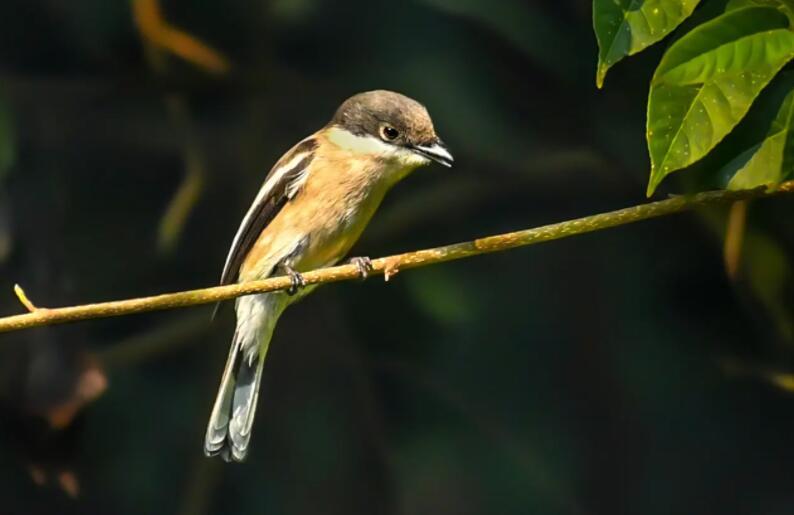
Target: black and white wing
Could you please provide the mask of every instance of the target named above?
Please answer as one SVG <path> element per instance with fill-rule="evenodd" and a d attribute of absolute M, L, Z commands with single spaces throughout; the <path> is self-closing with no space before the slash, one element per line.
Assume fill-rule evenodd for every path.
<path fill-rule="evenodd" d="M 285 154 L 269 172 L 253 203 L 245 215 L 235 236 L 223 269 L 220 284 L 227 285 L 237 281 L 241 265 L 261 233 L 275 217 L 286 203 L 298 193 L 307 176 L 308 167 L 314 157 L 314 152 L 318 145 L 314 138 L 309 137 L 298 144 Z"/>

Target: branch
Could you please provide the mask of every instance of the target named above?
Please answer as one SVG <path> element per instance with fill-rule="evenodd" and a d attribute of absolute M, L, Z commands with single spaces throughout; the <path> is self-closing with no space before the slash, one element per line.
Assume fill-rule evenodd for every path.
<path fill-rule="evenodd" d="M 228 60 L 219 52 L 198 40 L 189 34 L 171 25 L 165 20 L 158 0 L 133 0 L 132 4 L 134 21 L 144 39 L 156 48 L 165 50 L 207 70 L 216 74 L 222 74 L 228 71 L 230 67 Z"/>
<path fill-rule="evenodd" d="M 559 239 L 704 207 L 726 204 L 739 201 L 794 193 L 794 181 L 788 181 L 771 190 L 763 187 L 751 190 L 735 191 L 711 191 L 688 196 L 679 196 L 664 200 L 530 229 L 481 238 L 471 241 L 396 255 L 372 260 L 373 269 L 370 275 L 384 275 L 387 280 L 399 271 Z M 171 293 L 148 297 L 50 309 L 37 307 L 29 300 L 30 313 L 0 318 L 0 332 L 5 332 L 60 323 L 209 304 L 246 295 L 284 290 L 290 287 L 290 279 L 284 275 L 259 281 Z M 360 278 L 356 265 L 342 265 L 303 273 L 306 284 L 321 284 Z"/>

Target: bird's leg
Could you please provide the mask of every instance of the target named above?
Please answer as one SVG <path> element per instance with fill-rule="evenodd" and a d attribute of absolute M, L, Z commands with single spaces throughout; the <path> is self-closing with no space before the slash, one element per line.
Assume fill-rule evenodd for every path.
<path fill-rule="evenodd" d="M 289 265 L 285 263 L 282 263 L 277 266 L 279 274 L 287 275 L 291 281 L 291 285 L 287 292 L 289 296 L 295 295 L 298 291 L 306 286 L 303 276 Z"/>
<path fill-rule="evenodd" d="M 368 278 L 369 274 L 373 269 L 373 265 L 371 259 L 365 256 L 360 257 L 354 257 L 349 259 L 348 263 L 355 265 L 358 269 L 361 281 Z"/>

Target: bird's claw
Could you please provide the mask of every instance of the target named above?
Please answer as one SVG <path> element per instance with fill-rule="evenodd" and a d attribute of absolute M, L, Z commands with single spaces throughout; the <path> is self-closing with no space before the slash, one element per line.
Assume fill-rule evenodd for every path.
<path fill-rule="evenodd" d="M 368 278 L 369 274 L 373 269 L 373 265 L 370 257 L 354 257 L 349 260 L 350 264 L 354 265 L 358 268 L 360 279 L 364 280 Z"/>
<path fill-rule="evenodd" d="M 288 266 L 283 266 L 284 270 L 287 276 L 289 277 L 291 285 L 287 291 L 287 295 L 293 296 L 306 286 L 305 280 L 301 274 L 292 268 Z"/>

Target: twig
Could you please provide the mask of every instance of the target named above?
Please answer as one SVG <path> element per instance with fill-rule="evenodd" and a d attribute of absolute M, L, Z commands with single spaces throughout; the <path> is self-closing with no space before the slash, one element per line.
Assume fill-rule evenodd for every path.
<path fill-rule="evenodd" d="M 34 312 L 38 310 L 38 309 L 28 297 L 22 288 L 19 284 L 14 284 L 14 292 L 21 304 L 30 312 Z"/>
<path fill-rule="evenodd" d="M 202 195 L 206 179 L 205 159 L 199 142 L 192 128 L 191 117 L 187 102 L 183 96 L 177 93 L 166 93 L 165 98 L 166 109 L 173 123 L 182 136 L 184 150 L 185 174 L 181 184 L 169 203 L 158 229 L 158 248 L 168 254 L 174 250 L 190 214 Z M 170 25 L 164 18 L 158 0 L 132 0 L 134 20 L 139 30 L 149 66 L 159 75 L 165 74 L 168 62 L 165 53 L 170 52 L 180 56 L 214 73 L 225 73 L 229 67 L 227 60 L 219 53 L 189 35 Z"/>
<path fill-rule="evenodd" d="M 746 225 L 747 211 L 747 201 L 741 201 L 732 204 L 726 228 L 724 248 L 724 261 L 726 273 L 730 280 L 735 281 L 739 272 L 741 261 L 743 243 Z"/>
<path fill-rule="evenodd" d="M 401 254 L 373 260 L 370 276 L 387 273 L 391 276 L 399 271 L 554 240 L 686 211 L 701 207 L 728 204 L 738 201 L 794 193 L 794 181 L 788 181 L 773 190 L 762 188 L 740 191 L 710 191 L 688 196 L 682 196 L 535 228 L 476 239 L 471 241 Z M 213 303 L 246 295 L 287 289 L 291 285 L 289 277 L 280 276 L 259 281 L 171 293 L 148 297 L 34 311 L 30 313 L 0 318 L 0 333 L 28 328 L 89 319 L 102 318 Z M 358 267 L 351 264 L 311 271 L 303 274 L 306 284 L 320 284 L 360 278 Z"/>
<path fill-rule="evenodd" d="M 144 332 L 103 347 L 95 353 L 104 368 L 125 367 L 133 366 L 154 356 L 167 352 L 171 352 L 194 341 L 199 336 L 207 332 L 209 319 L 206 314 L 193 312 L 180 317 L 176 317 Z"/>
<path fill-rule="evenodd" d="M 166 106 L 173 124 L 182 134 L 183 156 L 185 167 L 185 173 L 181 183 L 168 205 L 158 227 L 158 247 L 160 251 L 169 254 L 174 251 L 191 213 L 198 203 L 203 193 L 207 178 L 206 159 L 198 138 L 193 129 L 190 112 L 186 101 L 181 95 L 171 94 L 166 97 Z"/>
<path fill-rule="evenodd" d="M 189 34 L 169 24 L 164 18 L 158 0 L 133 0 L 132 4 L 134 20 L 143 38 L 156 47 L 165 50 L 209 71 L 216 74 L 226 73 L 230 67 L 229 61 L 219 52 L 198 40 Z"/>

